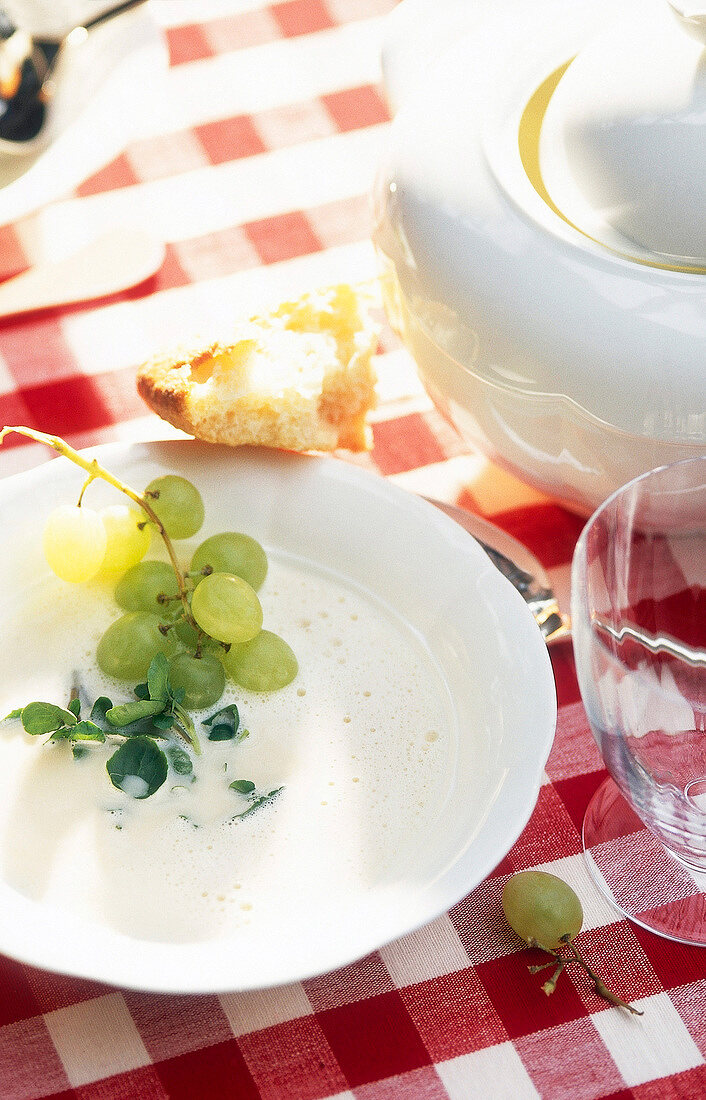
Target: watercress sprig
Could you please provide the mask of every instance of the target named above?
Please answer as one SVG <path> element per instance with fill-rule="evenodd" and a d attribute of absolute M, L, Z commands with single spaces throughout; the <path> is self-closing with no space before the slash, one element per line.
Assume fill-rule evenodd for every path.
<path fill-rule="evenodd" d="M 229 786 L 229 788 L 247 796 L 251 803 L 246 809 L 235 815 L 236 818 L 242 819 L 248 816 L 263 806 L 273 801 L 276 797 L 284 789 L 283 785 L 268 792 L 258 792 L 255 787 L 255 784 L 248 780 L 235 780 Z"/>
<path fill-rule="evenodd" d="M 174 732 L 180 734 L 197 756 L 201 751 L 193 720 L 183 705 L 183 690 L 171 688 L 168 662 L 164 654 L 158 653 L 150 663 L 146 682 L 136 685 L 134 700 L 114 705 L 107 696 L 99 696 L 92 705 L 89 718 L 81 719 L 81 704 L 78 697 L 73 697 L 65 708 L 51 702 L 35 701 L 14 710 L 5 717 L 5 721 L 19 719 L 26 732 L 32 736 L 49 735 L 47 741 L 68 741 L 75 757 L 83 756 L 91 742 L 104 743 L 108 737 L 122 737 L 123 742 L 105 763 L 112 785 L 135 798 L 144 799 L 155 793 L 165 782 L 170 765 L 176 774 L 183 777 L 193 776 L 193 763 L 188 753 L 173 741 L 163 750 L 155 741 Z M 221 708 L 202 721 L 210 740 L 238 743 L 250 735 L 240 724 L 240 715 L 236 703 Z M 284 787 L 260 792 L 252 780 L 236 779 L 229 784 L 229 788 L 248 798 L 249 806 L 234 817 L 243 818 L 273 800 Z"/>
<path fill-rule="evenodd" d="M 197 756 L 201 749 L 192 718 L 183 706 L 183 691 L 172 689 L 169 679 L 168 663 L 164 654 L 158 653 L 151 662 L 146 683 L 137 685 L 135 691 L 137 699 L 116 705 L 106 696 L 101 696 L 94 702 L 88 719 L 81 719 L 81 704 L 77 697 L 71 700 L 66 708 L 44 701 L 35 701 L 12 711 L 4 720 L 19 719 L 26 732 L 32 736 L 49 735 L 48 741 L 68 741 L 75 757 L 82 755 L 88 742 L 104 743 L 109 735 L 124 737 L 125 741 L 108 760 L 106 766 L 113 785 L 139 798 L 148 797 L 160 787 L 167 777 L 168 757 L 154 742 L 172 729 L 183 737 Z M 189 774 L 193 767 L 187 753 L 175 746 L 168 756 L 177 774 Z"/>
<path fill-rule="evenodd" d="M 157 729 L 165 731 L 173 728 L 187 741 L 197 756 L 202 750 L 191 717 L 183 705 L 184 689 L 172 689 L 169 678 L 169 667 L 166 655 L 159 653 L 151 660 L 146 683 L 137 684 L 135 690 L 136 700 L 114 706 L 107 710 L 105 718 L 112 729 L 116 730 L 127 727 L 145 718 L 150 718 L 152 723 Z"/>

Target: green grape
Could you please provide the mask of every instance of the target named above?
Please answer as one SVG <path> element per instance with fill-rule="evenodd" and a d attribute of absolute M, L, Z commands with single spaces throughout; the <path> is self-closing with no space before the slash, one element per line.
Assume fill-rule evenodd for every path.
<path fill-rule="evenodd" d="M 102 575 L 122 574 L 136 563 L 140 562 L 148 550 L 151 539 L 151 530 L 145 513 L 125 505 L 119 504 L 104 508 L 100 514 L 107 536 L 107 544 L 100 571 Z"/>
<path fill-rule="evenodd" d="M 246 641 L 255 636 L 261 628 L 263 619 L 262 609 L 257 595 L 250 585 L 240 577 L 223 573 L 213 573 L 204 579 L 193 592 L 191 609 L 193 617 L 198 626 L 211 637 L 225 643 L 238 643 Z"/>
<path fill-rule="evenodd" d="M 220 642 L 206 635 L 188 621 L 182 617 L 175 622 L 174 629 L 174 634 L 179 643 L 192 654 L 198 648 L 220 658 L 223 647 Z"/>
<path fill-rule="evenodd" d="M 199 645 L 199 641 L 201 636 L 197 628 L 184 618 L 180 618 L 175 624 L 174 629 L 174 633 L 180 643 L 187 649 L 193 653 Z"/>
<path fill-rule="evenodd" d="M 171 606 L 178 610 L 182 605 L 176 599 L 172 602 L 163 604 L 158 601 L 158 596 L 176 597 L 179 592 L 176 576 L 171 566 L 165 562 L 149 560 L 139 562 L 131 567 L 118 582 L 115 589 L 115 598 L 120 607 L 128 611 L 150 611 L 164 618 L 169 618 Z"/>
<path fill-rule="evenodd" d="M 43 534 L 43 547 L 46 559 L 53 572 L 63 580 L 76 583 L 89 580 L 99 572 L 106 550 L 107 540 L 106 530 L 99 514 L 93 510 L 72 505 L 59 505 L 48 515 Z"/>
<path fill-rule="evenodd" d="M 190 569 L 191 573 L 197 573 L 205 567 L 210 567 L 211 572 L 229 573 L 241 577 L 256 590 L 260 588 L 266 576 L 268 564 L 264 549 L 255 539 L 245 534 L 233 532 L 224 532 L 207 538 L 197 549 L 192 559 Z M 194 583 L 198 584 L 202 578 L 194 576 Z"/>
<path fill-rule="evenodd" d="M 97 650 L 97 662 L 103 672 L 116 678 L 137 681 L 145 678 L 152 659 L 159 651 L 170 657 L 174 647 L 171 639 L 160 631 L 160 621 L 157 616 L 143 611 L 127 613 L 112 623 L 100 639 Z"/>
<path fill-rule="evenodd" d="M 295 655 L 287 643 L 277 635 L 267 630 L 262 630 L 252 639 L 244 643 L 233 645 L 221 658 L 228 675 L 240 686 L 252 691 L 265 692 L 273 691 L 284 687 L 294 679 L 298 671 L 298 664 Z"/>
<path fill-rule="evenodd" d="M 192 483 L 178 475 L 166 475 L 153 480 L 147 487 L 144 494 L 147 501 L 160 520 L 169 536 L 175 539 L 189 538 L 199 530 L 204 520 L 204 505 L 200 493 Z"/>
<path fill-rule="evenodd" d="M 185 693 L 183 703 L 187 709 L 200 709 L 210 706 L 219 700 L 225 687 L 225 674 L 223 666 L 217 658 L 209 654 L 203 654 L 199 657 L 184 652 L 178 654 L 171 659 L 169 665 L 169 679 L 173 690 L 183 689 Z"/>
<path fill-rule="evenodd" d="M 565 942 L 572 940 L 580 931 L 583 921 L 583 913 L 580 901 L 572 889 L 558 877 L 542 871 L 525 871 L 514 875 L 506 882 L 502 896 L 502 906 L 509 925 L 525 942 L 533 942 L 544 948 L 557 949 Z"/>

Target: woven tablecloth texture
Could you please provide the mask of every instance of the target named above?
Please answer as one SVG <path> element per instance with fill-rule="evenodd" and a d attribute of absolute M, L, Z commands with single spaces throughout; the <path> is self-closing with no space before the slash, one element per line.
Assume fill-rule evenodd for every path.
<path fill-rule="evenodd" d="M 285 988 L 242 994 L 178 997 L 126 991 L 44 972 L 0 956 L 0 1100 L 71 1097 L 87 1100 L 235 1098 L 273 1100 L 458 1100 L 631 1098 L 665 1100 L 706 1096 L 706 952 L 664 941 L 621 919 L 600 897 L 586 871 L 580 840 L 584 809 L 605 774 L 580 700 L 570 643 L 552 650 L 559 705 L 558 731 L 534 813 L 520 839 L 491 876 L 449 912 L 430 925 L 344 969 Z M 154 352 L 288 295 L 335 280 L 367 280 L 377 272 L 370 236 L 369 193 L 390 122 L 380 77 L 380 48 L 392 0 L 150 0 L 169 53 L 163 100 L 150 129 L 71 193 L 0 231 L 0 277 L 8 276 L 86 232 L 126 224 L 151 228 L 168 246 L 158 274 L 129 291 L 102 300 L 0 322 L 0 424 L 25 424 L 62 435 L 75 446 L 177 436 L 147 410 L 135 392 L 135 367 Z M 453 501 L 496 522 L 538 554 L 565 603 L 571 555 L 583 521 L 470 450 L 433 407 L 416 378 L 412 361 L 391 332 L 384 330 L 378 358 L 381 403 L 374 416 L 374 450 L 365 456 L 337 455 L 331 461 L 352 461 L 415 491 Z M 526 966 L 533 960 L 503 923 L 499 899 L 508 874 L 536 866 L 554 871 L 575 887 L 584 905 L 583 952 L 614 989 L 645 1011 L 639 1018 L 600 1001 L 583 972 L 567 971 L 549 998 Z M 11 438 L 0 448 L 0 475 L 7 476 L 48 459 L 45 447 Z"/>

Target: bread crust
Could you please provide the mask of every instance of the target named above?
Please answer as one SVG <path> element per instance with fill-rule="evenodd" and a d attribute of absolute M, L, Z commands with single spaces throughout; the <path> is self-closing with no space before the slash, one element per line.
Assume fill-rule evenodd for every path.
<path fill-rule="evenodd" d="M 189 380 L 192 365 L 198 365 L 211 358 L 215 350 L 215 344 L 209 348 L 194 352 L 193 356 L 186 353 L 174 357 L 166 355 L 154 357 L 143 365 L 137 372 L 137 385 L 138 393 L 150 408 L 159 416 L 176 427 L 190 434 L 194 434 L 192 421 L 188 410 Z"/>

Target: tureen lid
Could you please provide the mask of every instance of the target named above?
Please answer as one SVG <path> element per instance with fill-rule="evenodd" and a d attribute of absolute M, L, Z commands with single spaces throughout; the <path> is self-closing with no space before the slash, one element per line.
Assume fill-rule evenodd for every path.
<path fill-rule="evenodd" d="M 706 0 L 664 0 L 616 21 L 584 45 L 559 80 L 543 119 L 539 149 L 541 173 L 546 191 L 560 214 L 580 231 L 607 246 L 640 258 L 689 267 L 704 267 L 706 259 Z"/>
<path fill-rule="evenodd" d="M 512 424 L 513 410 L 521 408 L 546 437 L 546 451 L 558 467 L 571 446 L 577 409 L 589 423 L 633 439 L 704 445 L 706 426 L 706 99 L 701 44 L 684 31 L 664 0 L 450 0 L 426 0 L 431 19 L 449 2 L 456 18 L 459 4 L 467 6 L 473 27 L 438 53 L 415 84 L 411 66 L 396 85 L 399 107 L 389 132 L 375 187 L 373 239 L 389 282 L 388 309 L 435 393 L 443 394 L 447 409 L 467 409 L 469 420 L 476 416 L 475 392 L 493 393 L 495 427 Z M 559 112 L 562 83 L 570 100 L 569 73 L 589 64 L 593 43 L 613 40 L 618 20 L 626 22 L 617 59 L 620 82 L 608 76 L 602 59 L 579 99 L 581 126 L 596 89 L 607 106 L 626 103 L 627 59 L 653 12 L 664 20 L 655 57 L 665 58 L 667 33 L 675 32 L 676 48 L 694 49 L 688 70 L 683 58 L 676 68 L 683 95 L 704 95 L 702 112 L 687 110 L 689 100 L 672 113 L 674 131 L 694 140 L 676 164 L 667 157 L 661 134 L 669 130 L 664 97 L 634 118 L 614 111 L 621 124 L 607 153 L 596 154 L 583 129 L 569 151 L 551 141 L 552 111 L 557 111 L 554 135 L 571 137 L 569 108 Z M 581 208 L 577 214 L 557 191 L 563 176 L 572 177 Z M 652 157 L 635 180 L 629 173 L 639 150 Z M 614 197 L 604 203 L 597 189 L 610 178 Z M 636 135 L 632 151 L 622 149 L 625 131 Z M 579 152 L 596 167 L 593 173 L 580 168 Z M 641 80 L 639 60 L 630 71 Z"/>

